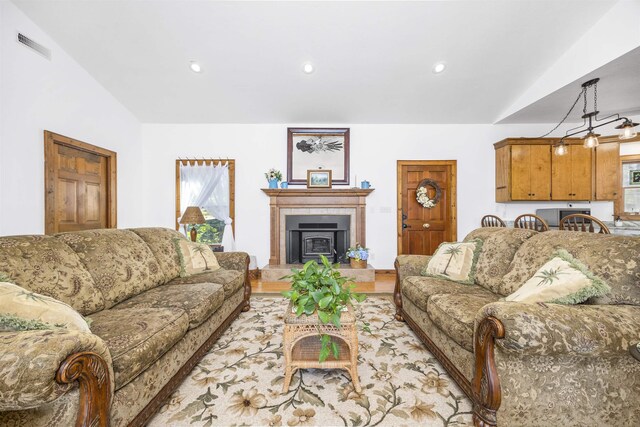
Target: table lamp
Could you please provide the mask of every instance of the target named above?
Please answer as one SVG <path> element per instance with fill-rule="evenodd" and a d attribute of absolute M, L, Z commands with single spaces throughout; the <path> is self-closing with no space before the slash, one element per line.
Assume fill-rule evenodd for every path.
<path fill-rule="evenodd" d="M 184 213 L 180 219 L 179 223 L 185 225 L 185 233 L 186 231 L 186 225 L 191 223 L 190 237 L 193 242 L 196 242 L 197 236 L 197 231 L 195 228 L 195 224 L 201 224 L 205 223 L 205 219 L 203 214 L 200 208 L 196 206 L 190 206 L 186 208 Z"/>

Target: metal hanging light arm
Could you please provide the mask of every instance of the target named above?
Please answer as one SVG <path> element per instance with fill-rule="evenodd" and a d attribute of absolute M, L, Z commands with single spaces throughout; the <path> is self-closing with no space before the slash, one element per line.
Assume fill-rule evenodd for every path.
<path fill-rule="evenodd" d="M 595 126 L 591 126 L 591 122 L 589 125 L 590 126 L 585 129 L 577 130 L 577 131 L 569 133 L 571 131 L 567 131 L 567 132 L 563 138 L 568 138 L 574 135 L 587 131 L 591 131 L 600 127 L 608 125 L 608 124 L 617 122 L 621 120 L 625 120 L 627 118 L 623 117 L 621 117 L 616 119 L 610 120 L 606 122 Z M 578 127 L 582 128 L 582 125 Z M 575 128 L 573 129 L 577 129 L 579 128 Z"/>
<path fill-rule="evenodd" d="M 589 125 L 585 130 L 581 128 L 586 124 L 586 118 L 585 123 L 577 128 L 572 129 L 568 131 L 563 138 L 567 138 L 578 134 L 587 131 L 591 131 L 593 130 L 621 120 L 629 120 L 624 117 L 620 117 L 613 119 L 597 125 L 596 126 L 592 126 L 591 118 L 589 118 Z M 580 128 L 582 129 L 571 132 L 571 131 L 575 129 L 579 129 Z M 601 120 L 606 120 L 605 118 Z M 611 117 L 613 116 L 608 116 Z"/>
<path fill-rule="evenodd" d="M 570 136 L 580 132 L 584 131 L 583 127 L 587 126 L 587 120 L 584 116 L 583 118 L 583 123 L 580 125 L 576 127 L 570 129 L 565 132 L 565 137 L 564 135 L 563 139 Z M 575 130 L 579 130 L 578 131 L 574 133 L 570 133 Z"/>
<path fill-rule="evenodd" d="M 566 131 L 564 136 L 558 142 L 558 144 L 564 144 L 564 139 L 585 132 L 592 133 L 593 130 L 619 121 L 623 121 L 623 123 L 617 126 L 616 129 L 622 129 L 626 127 L 634 127 L 639 125 L 633 122 L 628 118 L 620 116 L 617 112 L 601 119 L 598 116 L 599 113 L 597 104 L 598 98 L 597 89 L 597 85 L 600 79 L 595 78 L 581 84 L 582 88 L 576 99 L 569 110 L 564 117 L 555 127 L 539 138 L 547 137 L 561 126 L 569 117 L 581 98 L 583 98 L 583 107 L 582 124 Z M 587 113 L 588 101 L 587 96 L 589 87 L 593 87 L 593 111 Z"/>

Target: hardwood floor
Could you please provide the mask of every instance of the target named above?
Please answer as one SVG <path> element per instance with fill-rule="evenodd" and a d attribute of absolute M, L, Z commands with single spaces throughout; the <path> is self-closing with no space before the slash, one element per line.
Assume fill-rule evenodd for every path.
<path fill-rule="evenodd" d="M 392 293 L 395 285 L 395 273 L 376 273 L 376 278 L 375 282 L 364 282 L 356 283 L 355 291 L 371 294 L 380 293 Z M 252 280 L 252 293 L 279 293 L 282 291 L 289 289 L 289 283 L 283 282 L 264 282 L 259 279 L 257 280 Z"/>

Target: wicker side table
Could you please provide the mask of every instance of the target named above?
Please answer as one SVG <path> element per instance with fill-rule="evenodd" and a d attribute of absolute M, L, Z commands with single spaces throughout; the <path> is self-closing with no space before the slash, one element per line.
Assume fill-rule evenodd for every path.
<path fill-rule="evenodd" d="M 291 312 L 292 304 L 289 304 L 285 317 L 283 348 L 285 363 L 285 375 L 283 393 L 288 392 L 293 374 L 299 369 L 315 368 L 326 369 L 344 369 L 348 371 L 356 391 L 361 393 L 361 389 L 357 371 L 358 341 L 354 314 L 351 306 L 341 314 L 341 327 L 337 327 L 332 324 L 320 325 L 317 314 L 297 316 Z M 319 333 L 329 335 L 339 348 L 339 358 L 335 359 L 332 353 L 322 364 L 318 360 L 321 345 Z"/>

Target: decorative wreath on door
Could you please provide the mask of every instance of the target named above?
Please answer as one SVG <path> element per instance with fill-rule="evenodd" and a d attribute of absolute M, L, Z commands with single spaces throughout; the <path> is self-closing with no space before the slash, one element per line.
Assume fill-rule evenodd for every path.
<path fill-rule="evenodd" d="M 419 184 L 416 190 L 416 199 L 419 204 L 426 208 L 432 208 L 436 206 L 440 199 L 442 191 L 439 185 L 434 180 L 428 179 L 423 179 Z M 435 194 L 432 199 L 429 196 L 429 188 L 434 190 Z"/>

